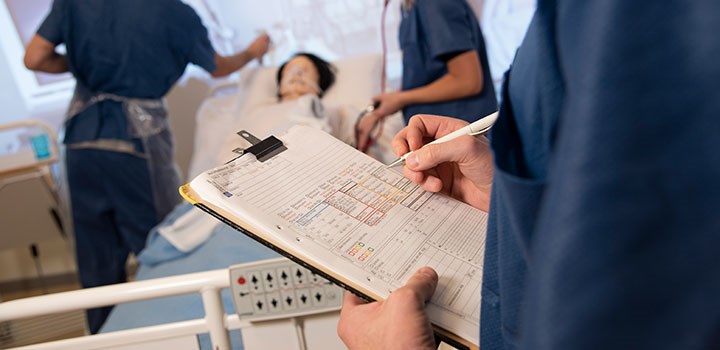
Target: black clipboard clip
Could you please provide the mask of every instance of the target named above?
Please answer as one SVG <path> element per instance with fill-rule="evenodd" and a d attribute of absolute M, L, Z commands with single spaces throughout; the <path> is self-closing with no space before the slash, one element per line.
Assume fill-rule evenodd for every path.
<path fill-rule="evenodd" d="M 244 129 L 236 133 L 248 142 L 253 145 L 247 149 L 237 148 L 232 151 L 239 155 L 224 164 L 227 164 L 239 158 L 245 154 L 248 153 L 255 155 L 258 161 L 263 162 L 288 149 L 281 140 L 272 135 L 265 139 L 261 140 Z"/>

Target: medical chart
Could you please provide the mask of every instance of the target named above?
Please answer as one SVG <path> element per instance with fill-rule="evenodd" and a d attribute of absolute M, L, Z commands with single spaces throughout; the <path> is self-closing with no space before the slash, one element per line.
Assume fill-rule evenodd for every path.
<path fill-rule="evenodd" d="M 480 294 L 487 214 L 443 195 L 426 192 L 393 169 L 387 169 L 384 165 L 322 132 L 311 128 L 296 126 L 280 137 L 288 149 L 264 162 L 257 161 L 253 155 L 244 156 L 230 163 L 204 173 L 191 183 L 192 188 L 204 198 L 215 198 L 214 202 L 227 211 L 237 215 L 256 216 L 267 215 L 282 227 L 331 253 L 343 263 L 361 269 L 371 279 L 387 287 L 388 292 L 401 286 L 421 266 L 432 266 L 438 273 L 441 280 L 428 308 L 433 322 L 477 344 L 480 310 Z"/>

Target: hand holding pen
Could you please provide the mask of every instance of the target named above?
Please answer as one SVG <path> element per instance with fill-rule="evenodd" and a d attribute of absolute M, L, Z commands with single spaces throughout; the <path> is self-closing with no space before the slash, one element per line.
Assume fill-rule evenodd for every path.
<path fill-rule="evenodd" d="M 405 177 L 418 184 L 426 191 L 435 192 L 442 192 L 482 210 L 488 210 L 493 174 L 493 165 L 492 154 L 484 136 L 468 136 L 472 134 L 478 135 L 487 132 L 497 118 L 497 114 L 492 114 L 472 124 L 453 118 L 429 115 L 417 115 L 410 119 L 408 126 L 400 131 L 393 140 L 393 151 L 401 157 L 390 165 L 406 163 L 402 170 Z M 429 144 L 427 140 L 435 140 Z"/>
<path fill-rule="evenodd" d="M 499 112 L 495 112 L 470 124 L 456 130 L 429 143 L 428 145 L 433 145 L 453 140 L 458 137 L 466 135 L 472 136 L 483 135 L 491 129 L 497 118 Z M 406 161 L 407 157 L 413 153 L 413 151 L 409 151 L 387 166 L 389 168 L 402 164 Z"/>

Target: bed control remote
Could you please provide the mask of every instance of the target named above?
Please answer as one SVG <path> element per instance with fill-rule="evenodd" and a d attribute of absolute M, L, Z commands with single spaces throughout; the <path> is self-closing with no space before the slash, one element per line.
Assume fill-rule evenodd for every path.
<path fill-rule="evenodd" d="M 254 321 L 258 321 L 307 315 L 339 310 L 342 303 L 343 290 L 321 277 L 285 258 L 278 258 L 231 266 L 230 270 L 230 283 L 233 301 L 236 311 L 240 318 Z"/>

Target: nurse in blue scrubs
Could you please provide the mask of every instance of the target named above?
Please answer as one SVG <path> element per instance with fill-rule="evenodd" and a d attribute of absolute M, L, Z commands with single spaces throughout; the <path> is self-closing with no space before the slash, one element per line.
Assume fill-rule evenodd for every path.
<path fill-rule="evenodd" d="M 421 113 L 450 116 L 472 122 L 497 110 L 497 104 L 482 33 L 474 12 L 466 0 L 405 0 L 402 5 L 401 21 L 399 31 L 399 41 L 403 56 L 402 91 L 386 93 L 375 97 L 375 101 L 380 103 L 379 108 L 362 119 L 357 128 L 358 149 L 365 149 L 371 131 L 382 118 L 401 110 L 406 124 L 413 115 Z"/>
<path fill-rule="evenodd" d="M 260 58 L 268 50 L 269 38 L 261 35 L 244 51 L 232 56 L 222 57 L 215 52 L 200 19 L 192 9 L 178 0 L 55 0 L 51 10 L 27 48 L 24 64 L 30 69 L 51 73 L 72 72 L 78 84 L 65 121 L 66 169 L 70 192 L 79 276 L 83 288 L 126 282 L 125 263 L 130 252 L 137 254 L 143 249 L 148 231 L 180 201 L 177 191 L 180 182 L 173 156 L 173 148 L 164 97 L 183 73 L 189 63 L 195 64 L 217 77 L 230 74 L 254 59 Z M 96 333 L 111 310 L 107 307 L 88 311 L 89 331 Z M 65 43 L 67 54 L 59 54 L 55 47 Z"/>
<path fill-rule="evenodd" d="M 481 350 L 671 349 L 720 349 L 720 97 L 720 40 L 720 2 L 713 0 L 651 2 L 615 0 L 555 1 L 541 1 L 505 82 L 499 116 L 492 132 L 492 155 L 484 142 L 468 136 L 423 148 L 408 157 L 404 174 L 430 191 L 444 191 L 490 213 L 485 244 L 479 337 Z M 387 301 L 369 304 L 347 292 L 338 330 L 350 349 L 435 349 L 424 305 L 438 286 L 438 275 L 429 267 L 414 275 L 403 289 L 395 291 Z M 424 115 L 416 118 L 393 140 L 398 155 L 466 125 L 458 119 Z"/>

